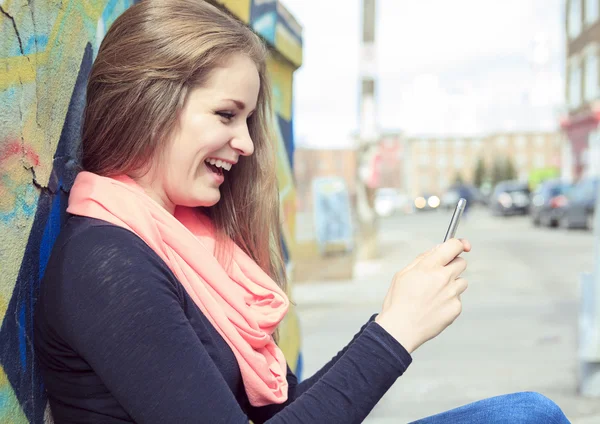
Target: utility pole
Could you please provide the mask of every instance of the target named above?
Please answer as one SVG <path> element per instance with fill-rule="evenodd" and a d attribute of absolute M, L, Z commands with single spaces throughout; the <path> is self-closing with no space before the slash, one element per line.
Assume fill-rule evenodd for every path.
<path fill-rule="evenodd" d="M 600 185 L 596 197 L 595 212 L 593 217 L 594 251 L 594 266 L 592 272 L 582 272 L 580 278 L 580 299 L 578 347 L 579 375 L 578 389 L 580 394 L 590 397 L 600 397 Z M 589 135 L 590 164 L 592 172 L 596 169 L 600 160 L 600 151 L 596 146 L 600 143 L 599 134 L 595 131 Z"/>
<path fill-rule="evenodd" d="M 362 260 L 375 259 L 378 255 L 377 217 L 374 206 L 376 182 L 374 176 L 376 164 L 377 147 L 380 135 L 377 123 L 377 116 L 375 92 L 376 74 L 375 30 L 376 14 L 376 0 L 363 0 L 363 25 L 360 61 L 361 92 L 360 103 L 359 132 L 357 154 L 357 170 L 356 204 L 359 229 L 357 245 L 357 259 Z"/>

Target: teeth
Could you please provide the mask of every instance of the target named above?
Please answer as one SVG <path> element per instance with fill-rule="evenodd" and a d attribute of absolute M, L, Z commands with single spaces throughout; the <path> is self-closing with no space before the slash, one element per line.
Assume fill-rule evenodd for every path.
<path fill-rule="evenodd" d="M 223 168 L 224 169 L 228 171 L 230 171 L 232 166 L 230 163 L 224 162 L 224 161 L 211 158 L 204 160 L 208 163 L 217 167 Z"/>

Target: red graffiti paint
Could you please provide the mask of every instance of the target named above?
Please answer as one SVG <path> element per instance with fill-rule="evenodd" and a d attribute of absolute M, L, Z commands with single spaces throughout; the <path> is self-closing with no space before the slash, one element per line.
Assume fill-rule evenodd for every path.
<path fill-rule="evenodd" d="M 33 166 L 38 166 L 40 163 L 39 156 L 32 148 L 21 144 L 19 141 L 16 140 L 12 141 L 8 141 L 0 144 L 4 146 L 0 150 L 0 163 L 4 162 L 10 159 L 14 156 L 24 156 L 28 163 Z"/>

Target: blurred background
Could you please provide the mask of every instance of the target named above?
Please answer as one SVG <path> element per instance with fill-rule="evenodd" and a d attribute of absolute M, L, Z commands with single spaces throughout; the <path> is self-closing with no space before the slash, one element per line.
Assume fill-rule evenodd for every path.
<path fill-rule="evenodd" d="M 294 171 L 297 193 L 296 226 L 297 251 L 293 263 L 294 296 L 301 325 L 304 374 L 310 375 L 343 346 L 370 315 L 377 312 L 393 274 L 421 252 L 441 242 L 459 196 L 470 203 L 456 236 L 469 238 L 475 247 L 468 256 L 470 289 L 463 298 L 464 314 L 442 335 L 419 349 L 408 372 L 398 381 L 366 421 L 371 423 L 406 422 L 486 397 L 522 390 L 536 390 L 555 400 L 574 423 L 600 423 L 600 336 L 600 291 L 594 214 L 600 174 L 598 123 L 600 116 L 600 17 L 598 0 L 424 0 L 417 2 L 390 0 L 354 0 L 343 2 L 282 1 L 303 26 L 303 64 L 294 74 Z"/>
<path fill-rule="evenodd" d="M 575 424 L 600 423 L 600 307 L 599 214 L 595 214 L 600 173 L 600 0 L 210 0 L 257 31 L 273 51 L 267 66 L 272 79 L 283 239 L 290 278 L 289 293 L 295 303 L 281 327 L 281 345 L 288 362 L 300 377 L 310 376 L 340 350 L 380 306 L 393 276 L 419 254 L 442 241 L 457 199 L 465 197 L 469 205 L 456 235 L 472 242 L 462 316 L 441 335 L 415 351 L 413 364 L 366 419 L 371 424 L 407 422 L 490 396 L 520 391 L 538 391 L 556 401 Z M 89 70 L 108 27 L 136 0 L 33 2 L 0 0 L 0 353 L 0 423 L 47 423 L 47 403 L 32 347 L 33 308 L 51 248 L 65 220 L 66 200 L 76 172 L 82 113 Z"/>

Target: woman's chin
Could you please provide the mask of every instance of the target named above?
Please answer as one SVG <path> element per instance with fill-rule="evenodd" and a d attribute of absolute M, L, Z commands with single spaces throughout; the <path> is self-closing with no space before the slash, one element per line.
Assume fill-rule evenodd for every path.
<path fill-rule="evenodd" d="M 187 207 L 210 207 L 216 205 L 220 201 L 221 197 L 220 188 L 202 186 L 204 187 L 188 192 L 186 196 L 179 196 L 179 199 L 175 203 L 180 206 Z"/>
<path fill-rule="evenodd" d="M 206 192 L 201 198 L 197 198 L 195 202 L 195 206 L 200 207 L 211 207 L 217 204 L 221 197 L 219 189 L 215 190 L 213 195 L 212 190 L 209 196 Z"/>

